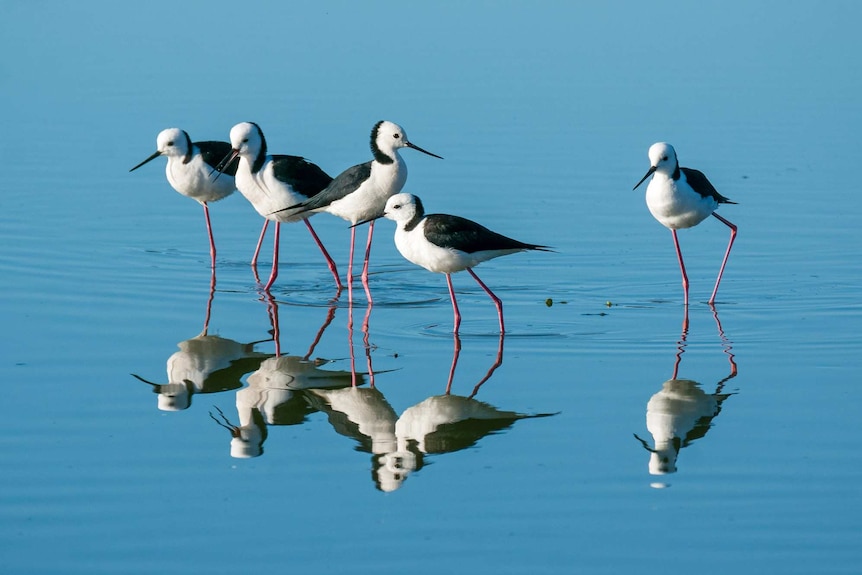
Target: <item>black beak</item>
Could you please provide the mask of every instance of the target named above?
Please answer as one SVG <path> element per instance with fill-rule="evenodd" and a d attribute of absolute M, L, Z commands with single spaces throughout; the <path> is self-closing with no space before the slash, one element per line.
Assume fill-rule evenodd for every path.
<path fill-rule="evenodd" d="M 408 141 L 409 142 L 405 142 L 405 145 L 410 148 L 411 148 L 428 155 L 439 159 L 444 159 L 440 156 L 435 154 L 421 148 L 413 144 Z M 355 224 L 358 225 L 360 224 Z"/>
<path fill-rule="evenodd" d="M 211 178 L 215 172 L 219 172 L 212 179 L 213 181 L 217 180 L 224 170 L 236 159 L 239 154 L 239 151 L 233 148 L 213 169 L 210 173 Z"/>
<path fill-rule="evenodd" d="M 135 170 L 153 160 L 161 155 L 161 151 L 156 151 L 150 156 L 146 159 L 134 167 L 130 169 L 130 172 Z"/>
<path fill-rule="evenodd" d="M 348 227 L 351 228 L 357 227 L 359 226 L 368 223 L 372 222 L 385 216 L 385 213 L 381 213 L 380 215 L 360 221 Z"/>
<path fill-rule="evenodd" d="M 656 167 L 652 165 L 640 181 L 634 186 L 633 190 L 637 189 L 641 184 L 656 171 Z"/>

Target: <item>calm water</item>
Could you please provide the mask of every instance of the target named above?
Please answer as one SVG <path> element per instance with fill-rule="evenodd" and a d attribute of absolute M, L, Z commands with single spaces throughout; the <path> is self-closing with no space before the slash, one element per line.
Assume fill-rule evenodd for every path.
<path fill-rule="evenodd" d="M 857 573 L 862 570 L 858 382 L 862 359 L 862 242 L 858 180 L 862 43 L 856 30 L 862 11 L 858 3 L 761 3 L 535 6 L 490 4 L 254 6 L 121 5 L 106 2 L 64 5 L 5 2 L 0 19 L 4 181 L 0 215 L 3 416 L 0 421 L 0 570 L 4 573 L 152 573 L 288 571 L 319 573 L 683 573 Z M 332 174 L 368 158 L 367 133 L 381 117 L 400 122 L 418 145 L 446 157 L 442 162 L 407 150 L 408 184 L 430 211 L 459 213 L 521 240 L 553 245 L 557 253 L 520 254 L 482 265 L 477 273 L 504 300 L 508 334 L 499 339 L 493 305 L 467 274 L 454 276 L 464 322 L 456 341 L 444 278 L 406 264 L 393 247 L 391 221 L 378 224 L 372 264 L 373 307 L 336 298 L 329 272 L 301 225 L 283 228 L 281 275 L 267 298 L 248 266 L 261 220 L 239 194 L 211 207 L 219 258 L 213 287 L 201 208 L 169 189 L 161 159 L 130 175 L 127 170 L 152 152 L 160 129 L 178 125 L 197 139 L 225 139 L 232 124 L 251 119 L 262 125 L 273 152 L 305 155 Z M 648 168 L 646 148 L 658 139 L 674 143 L 683 164 L 703 169 L 721 192 L 740 203 L 721 210 L 740 230 L 714 312 L 706 304 L 727 238 L 727 228 L 712 220 L 680 235 L 693 288 L 687 333 L 672 238 L 649 214 L 634 184 Z M 348 238 L 345 222 L 321 214 L 313 223 L 344 273 Z"/>

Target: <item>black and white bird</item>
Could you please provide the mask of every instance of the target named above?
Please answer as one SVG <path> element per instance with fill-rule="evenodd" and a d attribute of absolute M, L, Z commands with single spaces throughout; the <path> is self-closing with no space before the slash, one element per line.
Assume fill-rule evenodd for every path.
<path fill-rule="evenodd" d="M 524 243 L 502 235 L 464 217 L 442 214 L 425 214 L 421 200 L 412 194 L 402 193 L 391 197 L 386 203 L 382 217 L 396 221 L 395 243 L 398 250 L 407 260 L 430 271 L 445 274 L 454 313 L 454 332 L 458 333 L 461 319 L 451 279 L 451 273 L 466 270 L 492 299 L 498 311 L 500 333 L 505 332 L 501 300 L 481 281 L 472 268 L 485 261 L 501 256 L 529 250 L 552 251 L 548 246 Z"/>
<path fill-rule="evenodd" d="M 663 225 L 671 230 L 681 270 L 684 290 L 684 302 L 688 306 L 689 296 L 689 283 L 677 236 L 677 230 L 695 226 L 711 215 L 729 227 L 731 231 L 730 238 L 709 303 L 714 304 L 719 285 L 733 244 L 737 234 L 737 226 L 714 212 L 722 204 L 735 204 L 716 190 L 703 173 L 697 170 L 679 166 L 675 149 L 669 144 L 660 142 L 652 145 L 648 153 L 651 165 L 648 171 L 633 189 L 641 185 L 648 177 L 653 176 L 646 190 L 646 203 L 653 216 Z"/>
<path fill-rule="evenodd" d="M 167 157 L 166 176 L 171 186 L 179 193 L 200 203 L 203 207 L 210 247 L 211 265 L 215 268 L 216 252 L 207 202 L 215 202 L 232 194 L 235 189 L 234 177 L 236 172 L 236 164 L 227 164 L 222 169 L 222 177 L 215 181 L 209 175 L 230 150 L 230 144 L 222 141 L 210 141 L 192 142 L 187 132 L 177 128 L 167 128 L 157 135 L 157 150 L 142 162 L 130 169 L 130 173 L 160 156 Z"/>
<path fill-rule="evenodd" d="M 351 231 L 348 270 L 348 284 L 349 298 L 352 302 L 353 261 L 355 238 L 355 226 L 360 222 L 370 221 L 368 236 L 361 278 L 370 300 L 367 281 L 370 251 L 373 233 L 373 220 L 382 215 L 387 199 L 401 191 L 407 179 L 407 167 L 397 150 L 408 147 L 437 158 L 442 158 L 411 143 L 408 139 L 405 131 L 397 124 L 387 121 L 378 121 L 371 130 L 370 145 L 374 159 L 347 169 L 333 179 L 331 183 L 320 193 L 300 203 L 289 204 L 285 209 L 290 213 L 306 213 L 316 211 L 323 211 L 347 220 L 352 224 Z"/>
<path fill-rule="evenodd" d="M 238 156 L 239 162 L 236 172 L 236 187 L 262 217 L 275 222 L 273 259 L 271 275 L 263 289 L 270 290 L 278 274 L 280 224 L 303 221 L 323 254 L 340 292 L 342 286 L 335 264 L 307 219 L 315 212 L 294 210 L 280 210 L 286 205 L 293 205 L 304 201 L 321 192 L 333 180 L 321 168 L 301 157 L 286 155 L 267 155 L 267 142 L 260 127 L 253 122 L 243 122 L 234 126 L 230 132 L 231 148 L 222 161 L 222 165 L 228 165 Z M 258 251 L 265 233 L 265 227 L 258 242 Z M 256 263 L 257 249 L 252 264 Z"/>

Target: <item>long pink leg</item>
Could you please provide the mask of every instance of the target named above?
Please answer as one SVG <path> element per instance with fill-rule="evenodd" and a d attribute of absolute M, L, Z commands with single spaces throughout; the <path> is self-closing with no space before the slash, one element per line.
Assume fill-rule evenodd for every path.
<path fill-rule="evenodd" d="M 500 334 L 505 333 L 502 305 L 501 300 L 484 284 L 471 268 L 467 268 L 467 270 L 491 298 L 497 308 L 500 328 Z"/>
<path fill-rule="evenodd" d="M 312 227 L 308 219 L 303 220 L 317 245 L 323 254 L 326 260 L 330 271 L 335 279 L 337 288 L 339 292 L 343 289 L 343 287 L 337 271 L 336 265 Z"/>
<path fill-rule="evenodd" d="M 457 331 L 454 334 L 454 344 L 453 357 L 449 372 L 445 394 L 449 396 L 453 380 L 461 349 L 461 341 Z"/>
<path fill-rule="evenodd" d="M 208 207 L 206 202 L 201 202 L 203 207 L 209 240 L 210 247 L 211 261 L 211 267 L 214 269 L 216 265 L 216 252 L 209 213 Z"/>
<path fill-rule="evenodd" d="M 369 223 L 369 228 L 362 272 L 361 277 L 363 285 L 369 304 L 373 303 L 368 283 L 368 277 L 370 254 L 371 250 L 374 227 L 375 222 L 373 221 Z"/>
<path fill-rule="evenodd" d="M 264 223 L 260 233 L 253 257 L 251 261 L 251 266 L 256 269 L 258 258 L 265 236 L 270 220 L 264 218 Z"/>
<path fill-rule="evenodd" d="M 276 221 L 274 225 L 274 244 L 272 268 L 271 275 L 267 283 L 264 287 L 264 291 L 269 291 L 276 279 L 278 274 L 279 242 L 280 238 L 280 222 Z"/>
<path fill-rule="evenodd" d="M 347 277 L 348 287 L 348 304 L 351 305 L 353 301 L 352 295 L 353 277 L 353 263 L 355 239 L 355 232 L 356 228 L 351 227 L 351 231 L 349 253 Z"/>
<path fill-rule="evenodd" d="M 713 292 L 708 303 L 710 304 L 714 304 L 719 285 L 733 244 L 737 234 L 737 226 L 721 216 L 714 212 L 713 211 L 713 216 L 730 228 L 731 232 L 729 241 L 721 266 Z"/>
<path fill-rule="evenodd" d="M 682 276 L 682 282 L 684 290 L 684 305 L 688 306 L 689 302 L 689 282 L 686 271 L 681 251 L 678 240 L 677 232 L 675 229 L 671 229 L 675 247 L 679 262 Z"/>
<path fill-rule="evenodd" d="M 447 283 L 449 291 L 451 301 L 453 306 L 454 318 L 454 327 L 453 331 L 457 336 L 461 321 L 461 317 L 457 303 L 453 286 L 450 274 L 446 274 Z"/>

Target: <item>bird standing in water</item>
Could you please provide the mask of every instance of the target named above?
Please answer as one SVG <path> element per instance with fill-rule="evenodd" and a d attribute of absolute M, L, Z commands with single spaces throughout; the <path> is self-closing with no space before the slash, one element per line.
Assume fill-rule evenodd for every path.
<path fill-rule="evenodd" d="M 405 146 L 436 158 L 442 158 L 411 143 L 408 139 L 405 131 L 397 124 L 387 121 L 378 121 L 371 131 L 370 144 L 374 159 L 347 169 L 337 176 L 322 192 L 307 200 L 279 211 L 294 210 L 296 214 L 312 211 L 324 211 L 349 221 L 351 225 L 351 232 L 348 269 L 348 301 L 352 300 L 353 261 L 355 238 L 355 226 L 362 222 L 370 222 L 361 278 L 370 302 L 371 298 L 367 282 L 370 252 L 374 226 L 373 220 L 381 216 L 387 199 L 401 191 L 407 179 L 407 166 L 397 151 Z"/>
<path fill-rule="evenodd" d="M 695 226 L 711 215 L 729 227 L 731 231 L 730 238 L 709 303 L 714 304 L 719 285 L 732 247 L 737 233 L 737 226 L 715 212 L 720 204 L 732 204 L 736 203 L 721 195 L 701 171 L 679 166 L 675 150 L 670 144 L 660 142 L 652 145 L 648 153 L 651 166 L 645 175 L 632 189 L 639 187 L 648 177 L 653 176 L 646 190 L 646 203 L 653 216 L 663 225 L 671 230 L 681 270 L 684 290 L 684 302 L 688 306 L 689 296 L 689 283 L 677 236 L 677 230 Z"/>
<path fill-rule="evenodd" d="M 215 181 L 209 176 L 220 161 L 230 150 L 230 143 L 218 141 L 192 142 L 187 132 L 177 128 L 169 128 L 160 132 L 157 137 L 157 150 L 142 162 L 130 169 L 130 173 L 160 156 L 167 156 L 166 175 L 171 186 L 179 193 L 200 203 L 203 207 L 210 247 L 211 265 L 215 269 L 216 253 L 208 207 L 208 202 L 215 202 L 233 194 L 235 186 L 236 163 L 228 164 L 222 168 L 222 177 Z"/>
<path fill-rule="evenodd" d="M 395 243 L 398 250 L 407 260 L 430 271 L 445 274 L 454 313 L 454 332 L 458 333 L 461 319 L 451 279 L 451 273 L 466 270 L 491 298 L 497 309 L 501 335 L 505 331 L 501 300 L 485 285 L 472 269 L 480 263 L 501 256 L 529 250 L 552 251 L 546 246 L 524 243 L 502 235 L 466 218 L 452 215 L 436 214 L 425 215 L 422 201 L 412 194 L 402 193 L 391 197 L 387 202 L 382 217 L 396 221 Z"/>
<path fill-rule="evenodd" d="M 236 173 L 236 187 L 262 217 L 275 221 L 273 261 L 270 277 L 263 289 L 269 291 L 278 274 L 280 223 L 303 221 L 326 259 L 339 291 L 343 288 L 335 264 L 307 219 L 312 216 L 313 212 L 300 213 L 296 211 L 278 210 L 286 204 L 290 205 L 306 200 L 323 190 L 332 180 L 321 168 L 301 157 L 284 155 L 268 155 L 266 141 L 260 126 L 251 122 L 244 122 L 234 126 L 230 132 L 231 148 L 222 163 L 229 166 L 236 156 L 240 158 Z"/>

